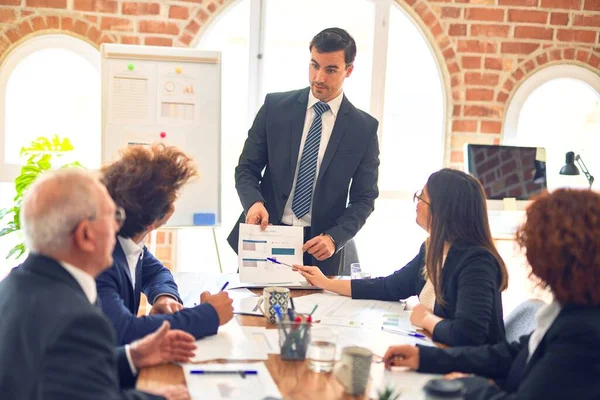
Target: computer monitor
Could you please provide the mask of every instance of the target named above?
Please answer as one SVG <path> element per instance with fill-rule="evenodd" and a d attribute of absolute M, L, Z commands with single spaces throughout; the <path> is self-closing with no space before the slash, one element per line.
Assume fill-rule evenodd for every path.
<path fill-rule="evenodd" d="M 464 151 L 465 162 L 468 172 L 479 180 L 483 186 L 488 200 L 501 200 L 505 198 L 514 198 L 518 200 L 529 200 L 533 196 L 547 189 L 545 153 L 545 148 L 493 145 L 467 144 Z"/>

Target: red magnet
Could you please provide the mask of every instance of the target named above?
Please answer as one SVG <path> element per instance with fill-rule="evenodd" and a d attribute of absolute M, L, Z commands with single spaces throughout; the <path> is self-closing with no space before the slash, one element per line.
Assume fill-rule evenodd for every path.
<path fill-rule="evenodd" d="M 164 139 L 166 137 L 166 133 L 165 132 L 161 132 L 160 135 L 160 137 Z"/>

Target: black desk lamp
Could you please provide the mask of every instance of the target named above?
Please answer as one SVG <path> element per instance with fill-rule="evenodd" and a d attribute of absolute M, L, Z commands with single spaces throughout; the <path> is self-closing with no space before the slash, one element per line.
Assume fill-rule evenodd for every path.
<path fill-rule="evenodd" d="M 566 152 L 566 164 L 561 168 L 560 173 L 562 175 L 579 175 L 580 173 L 579 169 L 575 164 L 576 161 L 583 172 L 588 182 L 591 190 L 592 185 L 594 181 L 594 177 L 590 174 L 585 164 L 578 153 L 576 156 L 574 152 Z"/>

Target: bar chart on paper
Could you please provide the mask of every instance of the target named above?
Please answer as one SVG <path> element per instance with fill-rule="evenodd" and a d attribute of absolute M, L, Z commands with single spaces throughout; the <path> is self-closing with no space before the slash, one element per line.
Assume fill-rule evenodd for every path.
<path fill-rule="evenodd" d="M 240 282 L 257 283 L 290 284 L 306 281 L 299 273 L 292 270 L 288 265 L 302 264 L 303 227 L 283 226 L 276 226 L 270 225 L 263 231 L 258 225 L 240 224 L 238 260 L 240 273 Z"/>

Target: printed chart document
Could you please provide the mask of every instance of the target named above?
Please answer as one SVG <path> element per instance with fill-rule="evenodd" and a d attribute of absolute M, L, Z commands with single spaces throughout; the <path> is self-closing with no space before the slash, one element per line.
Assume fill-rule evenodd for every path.
<path fill-rule="evenodd" d="M 397 301 L 359 300 L 331 293 L 321 293 L 300 297 L 294 299 L 296 310 L 303 313 L 313 309 L 316 304 L 318 307 L 313 315 L 313 320 L 319 320 L 322 325 L 336 326 L 341 330 L 345 328 L 355 329 L 354 334 L 350 335 L 355 339 L 360 338 L 360 332 L 371 332 L 375 331 L 376 335 L 369 333 L 371 338 L 377 338 L 373 345 L 383 343 L 410 344 L 433 345 L 432 341 L 428 338 L 419 338 L 408 335 L 407 332 L 414 332 L 417 328 L 410 323 L 411 311 L 404 311 L 405 304 Z M 359 340 L 369 341 L 368 337 Z M 373 351 L 378 350 L 374 346 Z"/>
<path fill-rule="evenodd" d="M 267 360 L 268 356 L 264 349 L 258 346 L 246 336 L 235 318 L 226 324 L 220 327 L 217 334 L 197 340 L 195 343 L 197 347 L 195 354 L 191 361 L 194 363 L 221 359 L 226 360 Z"/>
<path fill-rule="evenodd" d="M 312 318 L 320 321 L 325 324 L 360 327 L 373 327 L 380 328 L 384 326 L 400 328 L 411 329 L 411 325 L 409 321 L 410 313 L 404 310 L 405 304 L 398 301 L 358 300 L 352 298 L 331 293 L 319 293 L 293 299 L 296 307 L 301 312 L 310 311 L 315 305 L 319 305 Z"/>
<path fill-rule="evenodd" d="M 302 264 L 303 260 L 302 248 L 303 244 L 303 228 L 294 226 L 281 226 L 269 225 L 263 232 L 258 225 L 240 224 L 238 250 L 238 260 L 241 282 L 280 284 L 298 283 L 305 280 L 299 273 L 294 271 L 288 266 L 268 261 L 268 257 L 289 265 Z"/>
<path fill-rule="evenodd" d="M 261 363 L 255 363 L 199 364 L 197 365 L 183 364 L 185 379 L 192 399 L 230 400 L 274 400 L 283 399 L 265 364 Z M 253 371 L 244 377 L 235 371 Z M 210 374 L 214 371 L 225 371 L 233 373 Z M 204 373 L 192 373 L 192 371 L 201 371 Z"/>

